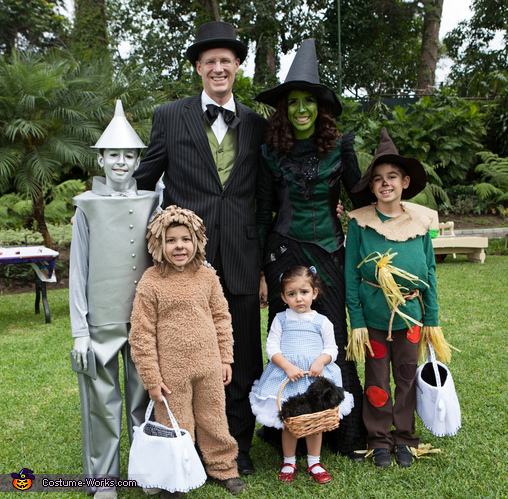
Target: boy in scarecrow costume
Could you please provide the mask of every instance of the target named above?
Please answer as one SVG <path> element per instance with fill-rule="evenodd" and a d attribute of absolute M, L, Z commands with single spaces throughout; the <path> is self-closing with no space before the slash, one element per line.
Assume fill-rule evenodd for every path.
<path fill-rule="evenodd" d="M 121 102 L 117 100 L 114 117 L 94 147 L 99 150 L 98 163 L 105 171 L 106 177 L 94 177 L 91 191 L 76 196 L 73 201 L 76 208 L 73 226 L 70 261 L 69 298 L 72 334 L 75 339 L 72 354 L 78 374 L 82 415 L 82 447 L 84 476 L 98 478 L 115 478 L 120 476 L 119 450 L 122 410 L 122 396 L 119 380 L 118 354 L 122 353 L 124 368 L 124 385 L 128 433 L 131 440 L 133 426 L 143 423 L 148 398 L 131 359 L 128 341 L 131 311 L 137 283 L 145 270 L 151 263 L 146 247 L 146 224 L 157 206 L 158 196 L 155 192 L 138 190 L 132 175 L 139 164 L 141 149 L 146 147 L 125 118 Z M 109 486 L 97 488 L 87 486 L 86 491 L 99 499 L 116 498 L 116 488 Z"/>
<path fill-rule="evenodd" d="M 363 418 L 367 431 L 367 447 L 373 450 L 373 458 L 375 466 L 388 467 L 391 463 L 390 451 L 395 447 L 395 460 L 402 467 L 410 466 L 420 439 L 414 435 L 416 395 L 415 377 L 419 352 L 419 343 L 424 346 L 430 340 L 441 359 L 449 359 L 450 352 L 439 327 L 434 254 L 429 232 L 430 218 L 410 210 L 401 203 L 401 199 L 410 199 L 424 189 L 427 180 L 425 171 L 419 160 L 399 155 L 385 128 L 382 128 L 380 146 L 371 164 L 353 191 L 366 202 L 376 203 L 350 212 L 351 221 L 348 227 L 345 270 L 346 284 L 346 300 L 351 322 L 348 356 L 356 360 L 365 360 L 365 376 Z M 392 405 L 390 385 L 390 362 L 395 384 L 395 401 Z M 368 349 L 365 359 L 365 348 L 367 343 Z"/>

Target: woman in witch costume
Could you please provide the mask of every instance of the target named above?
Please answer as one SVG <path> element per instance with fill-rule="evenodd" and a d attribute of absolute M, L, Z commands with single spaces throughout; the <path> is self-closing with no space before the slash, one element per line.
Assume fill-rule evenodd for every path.
<path fill-rule="evenodd" d="M 339 353 L 336 361 L 341 369 L 344 389 L 353 394 L 354 407 L 350 415 L 341 420 L 341 427 L 328 436 L 328 445 L 355 460 L 362 461 L 363 456 L 353 451 L 365 448 L 365 432 L 362 421 L 362 390 L 354 362 L 345 360 L 347 337 L 344 288 L 344 235 L 340 221 L 335 214 L 339 199 L 341 182 L 356 209 L 366 204 L 350 192 L 361 177 L 353 145 L 354 133 L 340 136 L 332 119 L 341 113 L 341 105 L 335 93 L 319 81 L 314 39 L 308 39 L 303 42 L 296 55 L 284 83 L 257 95 L 255 100 L 271 105 L 276 111 L 270 119 L 265 143 L 261 150 L 262 191 L 258 197 L 257 214 L 264 275 L 260 291 L 260 302 L 269 302 L 269 324 L 285 307 L 278 288 L 280 274 L 293 265 L 314 266 L 323 279 L 325 288 L 322 299 L 316 306 L 316 310 L 331 320 Z M 263 437 L 270 441 L 276 438 L 263 427 Z M 273 211 L 277 216 L 272 220 Z"/>

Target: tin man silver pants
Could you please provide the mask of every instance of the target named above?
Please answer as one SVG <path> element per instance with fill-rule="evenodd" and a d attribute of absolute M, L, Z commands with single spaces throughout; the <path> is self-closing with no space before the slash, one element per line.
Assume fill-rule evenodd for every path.
<path fill-rule="evenodd" d="M 85 376 L 86 383 L 80 383 L 80 396 L 82 404 L 88 400 L 89 411 L 88 416 L 82 412 L 83 469 L 85 474 L 95 477 L 118 477 L 120 473 L 119 451 L 122 413 L 122 394 L 119 379 L 119 363 L 118 354 L 122 353 L 124 368 L 124 387 L 128 433 L 130 443 L 132 439 L 132 428 L 141 424 L 144 420 L 146 408 L 149 400 L 130 356 L 130 347 L 127 340 L 131 324 L 112 324 L 96 327 L 90 325 L 91 348 L 95 351 L 97 374 L 97 380 Z"/>

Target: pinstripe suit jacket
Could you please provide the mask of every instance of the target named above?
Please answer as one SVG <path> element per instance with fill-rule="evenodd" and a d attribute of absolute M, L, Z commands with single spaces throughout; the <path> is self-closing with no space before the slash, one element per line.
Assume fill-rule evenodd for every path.
<path fill-rule="evenodd" d="M 149 146 L 139 168 L 134 175 L 140 189 L 154 190 L 157 181 L 164 172 L 165 189 L 164 206 L 173 204 L 192 210 L 204 220 L 208 242 L 206 247 L 207 259 L 216 268 L 219 245 L 224 278 L 228 288 L 234 294 L 257 294 L 259 289 L 259 253 L 255 214 L 255 204 L 257 187 L 260 146 L 263 141 L 266 120 L 235 100 L 237 115 L 241 121 L 238 127 L 238 148 L 236 160 L 226 184 L 222 186 L 210 148 L 204 125 L 200 94 L 165 104 L 155 109 Z"/>

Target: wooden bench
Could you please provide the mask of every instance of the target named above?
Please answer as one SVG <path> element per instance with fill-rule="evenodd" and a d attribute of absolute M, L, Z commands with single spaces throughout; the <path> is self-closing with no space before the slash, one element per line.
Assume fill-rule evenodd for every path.
<path fill-rule="evenodd" d="M 404 202 L 405 206 L 428 216 L 432 219 L 431 229 L 439 231 L 438 236 L 432 240 L 435 255 L 445 255 L 452 254 L 455 259 L 457 254 L 466 254 L 470 261 L 484 263 L 486 255 L 485 250 L 488 246 L 488 238 L 477 236 L 456 236 L 454 232 L 454 222 L 439 223 L 438 212 L 427 207 L 409 202 Z"/>

